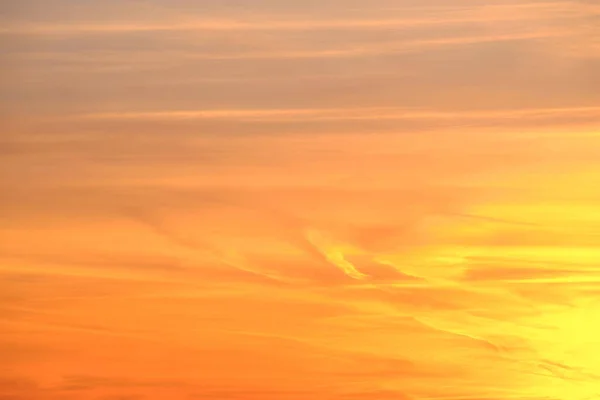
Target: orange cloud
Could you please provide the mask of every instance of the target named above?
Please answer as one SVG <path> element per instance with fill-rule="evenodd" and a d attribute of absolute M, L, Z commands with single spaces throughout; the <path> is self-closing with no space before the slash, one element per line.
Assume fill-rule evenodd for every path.
<path fill-rule="evenodd" d="M 19 40 L 7 44 L 10 78 L 2 82 L 3 136 L 0 140 L 0 220 L 0 398 L 54 400 L 192 399 L 375 400 L 589 400 L 600 396 L 600 364 L 593 350 L 599 346 L 599 289 L 600 114 L 594 55 L 584 42 L 575 56 L 567 52 L 596 8 L 576 1 L 480 6 L 469 0 L 419 3 L 400 1 L 321 2 L 318 6 L 289 2 L 203 2 L 202 13 L 189 1 L 149 2 L 137 13 L 124 2 L 75 6 L 62 0 L 26 1 L 40 12 L 21 10 L 3 33 Z M 327 51 L 355 52 L 356 58 L 333 56 Z"/>

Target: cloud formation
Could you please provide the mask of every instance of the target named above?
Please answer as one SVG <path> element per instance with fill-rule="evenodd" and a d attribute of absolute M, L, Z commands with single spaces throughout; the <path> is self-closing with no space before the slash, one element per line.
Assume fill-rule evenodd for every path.
<path fill-rule="evenodd" d="M 599 343 L 599 235 L 600 123 L 597 36 L 593 23 L 600 9 L 587 1 L 480 2 L 473 0 L 279 1 L 115 1 L 28 0 L 5 8 L 1 32 L 5 78 L 1 83 L 3 134 L 0 140 L 0 354 L 0 399 L 81 400 L 167 399 L 400 400 L 588 400 L 600 396 L 600 366 L 593 350 Z"/>

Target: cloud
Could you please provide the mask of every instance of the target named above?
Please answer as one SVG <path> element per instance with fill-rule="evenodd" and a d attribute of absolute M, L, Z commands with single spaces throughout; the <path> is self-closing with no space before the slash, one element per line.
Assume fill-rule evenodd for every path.
<path fill-rule="evenodd" d="M 117 23 L 101 23 L 81 25 L 76 24 L 62 25 L 24 23 L 3 28 L 3 33 L 48 34 L 66 34 L 127 32 L 196 31 L 277 31 L 349 29 L 381 29 L 473 23 L 484 21 L 488 23 L 495 22 L 522 20 L 537 20 L 547 18 L 571 18 L 589 14 L 590 6 L 579 5 L 571 2 L 537 2 L 526 4 L 494 4 L 469 8 L 434 7 L 421 9 L 421 14 L 411 18 L 355 19 L 348 18 L 327 20 L 321 19 L 295 20 L 284 14 L 276 15 L 259 16 L 245 21 L 241 18 L 231 18 L 195 20 L 180 14 L 178 18 L 166 23 L 162 22 L 149 23 L 143 20 Z M 382 14 L 391 12 L 390 8 L 384 7 Z"/>
<path fill-rule="evenodd" d="M 249 110 L 222 110 L 174 111 L 139 113 L 115 113 L 83 115 L 82 118 L 99 119 L 199 119 L 221 119 L 230 121 L 235 119 L 248 120 L 284 120 L 293 120 L 309 121 L 313 119 L 320 120 L 350 120 L 415 119 L 475 119 L 473 120 L 524 118 L 542 119 L 546 117 L 556 117 L 564 114 L 569 117 L 586 116 L 598 117 L 600 113 L 600 108 L 592 106 L 588 107 L 527 109 L 464 112 L 415 110 L 403 108 L 354 108 L 331 109 L 281 109 Z"/>
<path fill-rule="evenodd" d="M 88 2 L 23 0 L 4 26 L 8 78 L 1 83 L 5 134 L 0 143 L 3 194 L 0 198 L 0 340 L 1 366 L 15 376 L 0 383 L 0 392 L 18 399 L 63 400 L 138 398 L 150 400 L 189 398 L 322 400 L 381 399 L 552 399 L 585 400 L 598 397 L 598 361 L 593 351 L 598 339 L 598 202 L 599 116 L 593 21 L 598 8 L 587 2 L 478 2 L 474 0 L 202 1 Z"/>

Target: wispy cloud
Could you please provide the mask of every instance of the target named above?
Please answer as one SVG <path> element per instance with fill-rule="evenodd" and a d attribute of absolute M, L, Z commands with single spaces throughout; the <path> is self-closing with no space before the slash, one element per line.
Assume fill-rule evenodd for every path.
<path fill-rule="evenodd" d="M 600 115 L 594 21 L 599 7 L 586 1 L 478 2 L 474 0 L 236 1 L 72 2 L 68 0 L 25 0 L 1 29 L 8 75 L 0 84 L 4 135 L 0 141 L 0 355 L 0 370 L 10 372 L 0 383 L 0 397 L 28 400 L 114 399 L 449 400 L 588 400 L 600 397 L 598 356 L 600 272 L 600 186 Z"/>
<path fill-rule="evenodd" d="M 284 31 L 325 30 L 372 29 L 407 28 L 424 26 L 475 23 L 507 22 L 537 20 L 548 18 L 568 19 L 587 15 L 594 10 L 593 6 L 578 4 L 571 2 L 538 2 L 526 4 L 486 5 L 469 8 L 455 8 L 443 7 L 421 8 L 415 16 L 400 18 L 383 17 L 378 19 L 364 18 L 356 19 L 348 18 L 327 20 L 318 18 L 303 20 L 294 19 L 287 15 L 273 15 L 244 18 L 201 19 L 196 21 L 182 14 L 178 19 L 166 23 L 162 21 L 157 22 L 135 21 L 124 23 L 70 24 L 24 24 L 5 27 L 0 32 L 24 34 L 62 34 L 109 33 L 183 31 Z M 389 9 L 382 9 L 386 15 L 395 11 Z M 406 9 L 397 9 L 396 12 L 406 13 Z"/>
<path fill-rule="evenodd" d="M 82 115 L 74 118 L 115 120 L 140 119 L 176 120 L 183 119 L 262 120 L 332 120 L 393 119 L 460 119 L 535 118 L 566 116 L 600 116 L 600 107 L 589 107 L 554 108 L 499 110 L 463 112 L 424 110 L 405 108 L 384 107 L 374 108 L 307 109 L 297 109 L 219 110 L 161 111 L 130 113 L 106 113 Z"/>

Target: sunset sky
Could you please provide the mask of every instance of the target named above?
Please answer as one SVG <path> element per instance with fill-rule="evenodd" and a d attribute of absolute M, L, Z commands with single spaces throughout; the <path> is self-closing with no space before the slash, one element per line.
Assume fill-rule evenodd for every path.
<path fill-rule="evenodd" d="M 22 0 L 0 4 L 0 400 L 600 400 L 600 2 L 593 0 Z"/>

